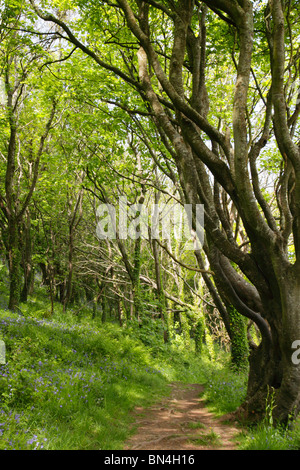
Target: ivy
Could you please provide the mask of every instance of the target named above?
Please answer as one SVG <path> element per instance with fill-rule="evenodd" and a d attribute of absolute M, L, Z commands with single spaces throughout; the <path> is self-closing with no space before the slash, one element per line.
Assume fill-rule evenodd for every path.
<path fill-rule="evenodd" d="M 239 370 L 247 367 L 248 363 L 249 349 L 247 337 L 247 322 L 245 318 L 232 306 L 227 308 L 230 318 L 231 340 L 231 359 L 233 368 Z"/>

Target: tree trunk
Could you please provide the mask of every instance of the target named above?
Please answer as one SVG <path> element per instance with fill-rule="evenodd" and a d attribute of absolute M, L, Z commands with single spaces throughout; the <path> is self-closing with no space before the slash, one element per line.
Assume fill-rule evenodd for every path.
<path fill-rule="evenodd" d="M 300 412 L 300 368 L 299 361 L 295 359 L 295 351 L 294 347 L 295 341 L 300 341 L 300 280 L 294 268 L 289 268 L 283 274 L 279 285 L 281 301 L 281 305 L 270 300 L 264 304 L 264 313 L 270 320 L 270 325 L 272 336 L 271 344 L 263 338 L 258 348 L 252 351 L 250 358 L 250 368 L 247 395 L 245 401 L 241 406 L 238 412 L 246 415 L 248 419 L 258 420 L 262 418 L 266 410 L 267 398 L 272 393 L 274 397 L 273 417 L 275 422 L 286 423 Z"/>
<path fill-rule="evenodd" d="M 9 288 L 9 302 L 8 307 L 10 311 L 15 311 L 18 306 L 20 298 L 21 280 L 21 274 L 20 267 L 21 257 L 19 244 L 18 227 L 16 219 L 13 215 L 9 220 L 8 233 L 8 248 L 9 270 L 10 287 Z"/>
<path fill-rule="evenodd" d="M 63 302 L 63 311 L 65 312 L 71 299 L 73 287 L 72 283 L 73 277 L 73 264 L 74 242 L 74 236 L 73 231 L 71 227 L 69 227 L 69 235 L 68 256 L 68 272 L 66 282 L 66 290 Z"/>
<path fill-rule="evenodd" d="M 74 264 L 73 260 L 74 256 L 74 245 L 75 233 L 78 226 L 81 220 L 82 216 L 82 208 L 83 192 L 80 188 L 75 205 L 72 211 L 72 201 L 68 199 L 68 205 L 70 209 L 69 220 L 69 232 L 68 255 L 68 272 L 66 282 L 66 289 L 63 306 L 63 310 L 66 311 L 69 304 L 72 298 L 73 290 L 73 280 Z M 79 181 L 82 182 L 82 176 Z"/>
<path fill-rule="evenodd" d="M 247 331 L 247 319 L 241 315 L 239 313 L 233 306 L 229 306 L 227 309 L 229 315 L 230 323 L 230 329 L 231 351 L 231 362 L 233 369 L 238 370 L 245 368 L 248 364 L 249 348 L 248 344 Z"/>
<path fill-rule="evenodd" d="M 27 211 L 27 219 L 23 225 L 24 234 L 23 247 L 23 260 L 22 260 L 24 275 L 24 279 L 23 288 L 20 297 L 20 302 L 26 302 L 32 285 L 33 272 L 32 265 L 32 248 L 31 231 L 30 216 Z"/>
<path fill-rule="evenodd" d="M 289 415 L 297 415 L 300 408 L 300 365 L 294 361 L 293 352 L 294 354 L 293 346 L 294 342 L 300 340 L 300 277 L 292 269 L 290 275 L 282 279 L 281 293 L 283 310 L 282 313 L 282 324 L 279 339 L 279 343 L 282 357 L 281 358 L 282 380 L 281 385 L 276 396 L 276 407 L 274 411 L 274 417 L 280 421 L 284 421 L 288 419 Z"/>
<path fill-rule="evenodd" d="M 166 321 L 166 300 L 162 280 L 160 261 L 159 257 L 160 251 L 159 246 L 156 239 L 152 239 L 152 249 L 154 261 L 155 275 L 157 290 L 158 307 L 160 314 L 161 319 L 164 329 L 163 335 L 164 337 L 164 342 L 167 343 L 169 339 L 168 325 Z M 160 192 L 156 191 L 155 194 L 155 204 L 158 205 L 160 197 Z M 155 222 L 158 223 L 158 221 Z"/>

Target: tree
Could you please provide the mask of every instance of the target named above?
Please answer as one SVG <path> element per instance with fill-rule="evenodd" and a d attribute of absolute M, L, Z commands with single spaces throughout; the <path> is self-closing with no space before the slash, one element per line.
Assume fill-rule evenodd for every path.
<path fill-rule="evenodd" d="M 28 209 L 37 181 L 39 170 L 40 162 L 56 110 L 56 100 L 52 99 L 50 105 L 50 109 L 45 112 L 39 102 L 43 91 L 37 87 L 33 80 L 29 83 L 28 78 L 34 74 L 35 65 L 43 54 L 44 50 L 16 31 L 11 31 L 8 35 L 6 29 L 7 25 L 13 28 L 20 27 L 20 13 L 8 5 L 3 13 L 1 29 L 2 38 L 1 47 L 1 77 L 3 85 L 3 99 L 2 133 L 1 152 L 6 164 L 4 171 L 4 184 L 0 191 L 0 206 L 2 213 L 1 227 L 8 261 L 10 281 L 9 310 L 16 310 L 20 299 L 22 279 L 21 272 L 21 265 L 23 264 L 25 281 L 22 296 L 26 301 L 28 284 L 30 280 L 30 215 Z M 28 120 L 28 114 L 33 112 L 35 106 L 40 106 L 40 115 L 35 116 L 35 125 Z M 22 252 L 24 252 L 23 262 L 22 264 Z"/>
<path fill-rule="evenodd" d="M 90 57 L 101 67 L 123 80 L 131 91 L 135 89 L 174 159 L 186 200 L 191 204 L 204 204 L 206 240 L 203 247 L 214 275 L 214 281 L 226 315 L 232 307 L 257 325 L 261 334 L 261 344 L 251 355 L 248 392 L 244 407 L 250 413 L 262 414 L 269 387 L 275 390 L 275 419 L 285 422 L 291 414 L 297 415 L 300 405 L 300 367 L 292 362 L 292 345 L 300 336 L 299 306 L 300 286 L 299 258 L 300 162 L 297 121 L 300 109 L 297 90 L 291 86 L 299 77 L 297 57 L 299 31 L 295 20 L 299 7 L 296 1 L 253 2 L 248 0 L 187 1 L 117 0 L 114 4 L 104 1 L 76 2 L 82 11 L 81 28 L 88 12 L 89 18 L 87 32 L 89 47 L 66 23 L 51 13 L 45 13 L 30 1 L 40 18 L 59 26 L 66 39 Z M 224 125 L 222 111 L 209 93 L 210 83 L 219 77 L 212 62 L 221 52 L 232 60 L 235 70 L 231 97 L 232 107 Z M 271 149 L 280 155 L 280 164 L 277 170 L 276 200 L 271 203 L 258 170 L 261 156 Z M 237 223 L 245 231 L 246 245 L 235 236 Z M 117 52 L 114 64 L 110 57 L 111 43 Z M 232 40 L 222 46 L 225 30 Z M 231 217 L 228 210 L 230 204 L 237 217 Z M 208 71 L 208 58 L 212 63 Z"/>

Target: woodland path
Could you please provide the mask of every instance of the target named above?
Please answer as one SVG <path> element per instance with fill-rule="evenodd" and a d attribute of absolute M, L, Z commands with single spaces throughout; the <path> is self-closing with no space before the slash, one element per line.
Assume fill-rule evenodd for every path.
<path fill-rule="evenodd" d="M 136 407 L 133 413 L 134 419 L 135 433 L 126 443 L 124 450 L 235 450 L 237 447 L 237 441 L 233 439 L 240 432 L 232 423 L 228 424 L 225 417 L 217 418 L 206 408 L 204 402 L 200 397 L 200 395 L 204 388 L 201 384 L 193 384 L 171 383 L 171 395 L 149 408 Z"/>

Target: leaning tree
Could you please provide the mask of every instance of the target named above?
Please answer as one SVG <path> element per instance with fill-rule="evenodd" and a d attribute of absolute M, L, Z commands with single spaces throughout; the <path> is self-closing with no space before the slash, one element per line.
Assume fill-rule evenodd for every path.
<path fill-rule="evenodd" d="M 298 2 L 291 0 L 276 0 L 260 2 L 245 0 L 154 0 L 76 1 L 77 13 L 68 17 L 43 8 L 30 1 L 35 13 L 42 19 L 57 27 L 56 34 L 90 57 L 101 67 L 128 85 L 128 100 L 124 97 L 127 106 L 133 103 L 133 94 L 147 110 L 176 166 L 186 203 L 205 205 L 205 242 L 203 248 L 214 274 L 213 279 L 205 278 L 214 293 L 217 288 L 219 305 L 226 322 L 231 308 L 255 322 L 261 333 L 261 342 L 251 355 L 247 397 L 242 408 L 252 415 L 262 412 L 271 387 L 275 400 L 274 417 L 282 422 L 300 411 L 300 367 L 293 358 L 295 340 L 300 340 L 300 219 L 300 152 L 297 142 L 297 122 L 300 106 L 295 85 L 299 77 L 299 30 L 297 19 L 300 12 Z M 259 172 L 262 159 L 271 164 L 276 158 L 273 193 L 265 189 L 264 175 Z M 230 67 L 231 87 L 222 89 L 222 62 Z M 225 117 L 218 103 L 216 90 L 225 94 L 230 108 Z M 238 237 L 239 227 L 243 228 L 247 238 L 241 244 Z M 201 250 L 195 254 L 202 268 Z"/>

